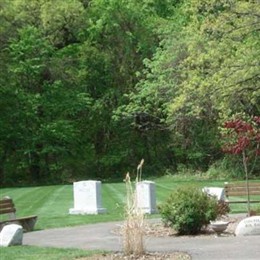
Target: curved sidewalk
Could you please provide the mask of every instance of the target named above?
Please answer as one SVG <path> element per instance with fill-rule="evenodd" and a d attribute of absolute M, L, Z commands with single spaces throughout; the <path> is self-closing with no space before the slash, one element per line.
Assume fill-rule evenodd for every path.
<path fill-rule="evenodd" d="M 231 260 L 232 259 L 255 260 L 260 259 L 260 236 L 251 236 L 237 237 L 233 236 L 223 237 L 206 236 L 192 237 L 186 237 L 146 237 L 145 241 L 147 251 L 163 251 L 167 252 L 176 251 L 181 251 L 186 252 L 191 255 L 192 259 L 204 260 L 223 259 Z M 47 247 L 74 248 L 78 248 L 90 250 L 95 250 L 122 251 L 122 243 L 121 236 L 116 234 L 113 231 L 123 222 L 111 222 L 107 223 L 90 224 L 83 226 L 72 227 L 52 229 L 25 233 L 23 241 L 24 245 L 31 245 Z"/>

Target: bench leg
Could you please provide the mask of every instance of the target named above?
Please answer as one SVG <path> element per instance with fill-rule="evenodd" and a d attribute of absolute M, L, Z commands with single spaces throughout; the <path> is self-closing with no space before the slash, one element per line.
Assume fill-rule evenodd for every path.
<path fill-rule="evenodd" d="M 24 230 L 28 231 L 32 231 L 33 230 L 37 219 L 35 218 L 31 218 L 29 219 L 21 220 L 19 221 L 24 229 Z"/>

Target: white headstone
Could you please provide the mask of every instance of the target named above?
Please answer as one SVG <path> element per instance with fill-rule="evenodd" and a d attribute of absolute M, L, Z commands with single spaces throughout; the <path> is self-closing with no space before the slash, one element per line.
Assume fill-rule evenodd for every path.
<path fill-rule="evenodd" d="M 15 224 L 10 224 L 5 226 L 4 226 L 0 234 L 0 246 L 5 247 L 16 245 L 22 245 L 23 235 L 23 230 L 22 226 Z"/>
<path fill-rule="evenodd" d="M 255 235 L 259 235 L 260 237 L 260 216 L 254 216 L 243 219 L 236 228 L 235 232 L 236 236 L 242 236 Z"/>
<path fill-rule="evenodd" d="M 218 199 L 216 200 L 223 200 L 225 199 L 225 195 L 224 188 L 214 187 L 204 187 L 202 190 L 208 194 L 212 196 L 214 196 Z"/>
<path fill-rule="evenodd" d="M 101 186 L 101 182 L 99 181 L 95 181 L 89 180 L 91 181 L 83 181 L 75 182 L 73 183 L 74 199 L 74 208 L 71 208 L 69 211 L 70 214 L 94 214 L 105 213 L 106 209 L 102 207 Z"/>
<path fill-rule="evenodd" d="M 138 182 L 136 186 L 137 198 L 137 206 L 142 209 L 143 213 L 151 214 L 156 213 L 156 202 L 155 187 L 155 183 L 151 181 L 141 181 L 143 182 Z"/>

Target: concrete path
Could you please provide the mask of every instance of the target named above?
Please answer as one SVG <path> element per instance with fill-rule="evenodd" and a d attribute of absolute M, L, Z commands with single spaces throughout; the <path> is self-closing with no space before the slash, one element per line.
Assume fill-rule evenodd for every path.
<path fill-rule="evenodd" d="M 244 237 L 222 236 L 218 237 L 210 236 L 188 237 L 146 237 L 146 249 L 149 251 L 163 251 L 167 252 L 176 251 L 181 251 L 189 253 L 192 257 L 192 259 L 204 260 L 223 259 L 260 260 L 260 236 L 248 236 Z M 26 233 L 25 232 L 23 241 L 24 245 L 31 245 L 49 247 L 72 248 L 108 250 L 111 251 L 122 251 L 122 244 L 121 237 L 114 232 L 115 230 L 122 222 L 111 222 L 109 223 L 105 223 L 93 224 L 82 226 L 63 228 L 45 230 Z"/>

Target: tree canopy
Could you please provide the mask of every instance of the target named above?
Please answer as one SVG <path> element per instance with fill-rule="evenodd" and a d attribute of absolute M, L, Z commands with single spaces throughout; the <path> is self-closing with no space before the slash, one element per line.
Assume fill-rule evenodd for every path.
<path fill-rule="evenodd" d="M 124 173 L 135 166 L 142 157 L 147 163 L 147 174 L 162 174 L 167 170 L 175 171 L 182 166 L 205 170 L 225 156 L 221 150 L 221 125 L 234 115 L 259 116 L 260 110 L 259 62 L 260 58 L 259 34 L 260 28 L 260 7 L 258 1 L 214 0 L 163 1 L 159 0 L 69 0 L 65 1 L 57 0 L 0 0 L 0 109 L 0 182 L 4 185 L 51 183 L 71 181 L 81 178 L 123 178 Z"/>

